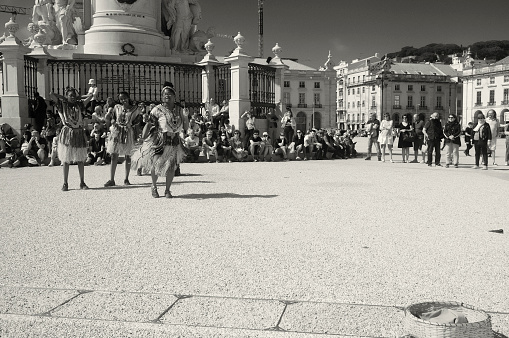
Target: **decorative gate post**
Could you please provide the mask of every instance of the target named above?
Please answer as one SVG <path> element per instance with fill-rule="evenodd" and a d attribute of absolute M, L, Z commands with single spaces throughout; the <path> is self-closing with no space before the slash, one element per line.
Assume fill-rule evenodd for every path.
<path fill-rule="evenodd" d="M 0 50 L 3 54 L 3 81 L 4 91 L 1 99 L 2 109 L 2 116 L 0 119 L 0 123 L 7 123 L 14 129 L 20 133 L 23 125 L 30 122 L 28 104 L 28 99 L 25 93 L 24 82 L 25 77 L 24 70 L 24 55 L 32 51 L 28 48 L 23 46 L 19 40 L 15 36 L 18 26 L 14 21 L 14 17 L 5 25 L 10 34 L 0 46 Z"/>
<path fill-rule="evenodd" d="M 282 109 L 283 114 L 285 110 L 283 99 L 284 77 L 284 73 L 290 66 L 285 65 L 280 58 L 279 55 L 282 51 L 282 48 L 276 43 L 272 50 L 275 55 L 275 57 L 270 61 L 269 65 L 276 69 L 275 84 L 275 96 L 276 108 Z M 281 102 L 281 106 L 278 107 L 277 102 Z"/>
<path fill-rule="evenodd" d="M 243 53 L 242 46 L 245 40 L 243 36 L 241 36 L 240 31 L 234 39 L 237 47 L 229 57 L 225 58 L 225 62 L 231 63 L 231 97 L 229 103 L 230 122 L 235 125 L 236 128 L 242 131 L 244 130 L 244 124 L 240 117 L 245 111 L 250 109 L 249 90 L 249 63 L 253 61 L 254 58 Z"/>
<path fill-rule="evenodd" d="M 211 54 L 214 48 L 214 44 L 210 40 L 205 44 L 205 48 L 208 52 L 201 61 L 196 64 L 204 67 L 202 74 L 202 99 L 204 103 L 209 102 L 211 97 L 214 97 L 215 89 L 214 68 L 212 68 L 220 62 Z"/>

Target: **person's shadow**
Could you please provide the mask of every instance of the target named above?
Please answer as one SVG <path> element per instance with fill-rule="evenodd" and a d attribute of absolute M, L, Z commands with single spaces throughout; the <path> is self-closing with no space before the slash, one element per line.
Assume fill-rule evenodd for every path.
<path fill-rule="evenodd" d="M 197 199 L 201 200 L 206 199 L 211 199 L 232 198 L 248 199 L 251 198 L 274 198 L 279 196 L 277 195 L 246 195 L 231 193 L 213 193 L 211 194 L 187 194 L 175 196 L 174 198 L 191 199 Z"/>

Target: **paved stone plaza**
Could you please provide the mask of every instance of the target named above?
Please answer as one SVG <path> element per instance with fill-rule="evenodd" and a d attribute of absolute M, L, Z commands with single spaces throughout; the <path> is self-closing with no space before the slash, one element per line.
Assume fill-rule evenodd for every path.
<path fill-rule="evenodd" d="M 176 178 L 172 189 L 175 199 L 153 199 L 150 195 L 150 177 L 131 175 L 131 187 L 102 188 L 109 176 L 109 167 L 86 167 L 87 192 L 79 190 L 77 166 L 71 166 L 68 193 L 61 192 L 62 176 L 60 167 L 0 169 L 0 191 L 3 197 L 0 235 L 0 337 L 304 337 L 318 335 L 346 337 L 392 337 L 403 334 L 403 306 L 426 300 L 459 301 L 484 309 L 492 316 L 493 328 L 499 338 L 509 335 L 508 259 L 509 249 L 507 222 L 509 167 L 502 166 L 486 171 L 472 170 L 473 157 L 461 157 L 460 169 L 430 168 L 422 164 L 403 164 L 398 152 L 395 164 L 359 159 L 327 161 L 260 163 L 182 164 L 183 176 Z M 123 182 L 124 167 L 119 165 L 116 182 Z M 359 138 L 358 151 L 364 151 L 365 139 Z M 504 235 L 488 231 L 505 228 Z M 160 192 L 164 191 L 162 178 Z"/>

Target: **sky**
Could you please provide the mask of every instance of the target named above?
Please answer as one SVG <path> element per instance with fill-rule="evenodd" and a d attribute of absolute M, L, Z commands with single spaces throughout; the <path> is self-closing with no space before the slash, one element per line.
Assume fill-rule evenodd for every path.
<path fill-rule="evenodd" d="M 415 1 L 411 0 L 314 0 L 310 1 L 294 0 L 264 0 L 264 57 L 274 56 L 271 50 L 276 43 L 283 49 L 281 57 L 296 58 L 302 63 L 312 67 L 317 68 L 325 63 L 330 49 L 332 61 L 337 64 L 342 60 L 349 62 L 371 56 L 377 53 L 381 55 L 398 51 L 405 46 L 421 47 L 430 43 L 452 43 L 465 46 L 479 41 L 496 40 L 509 40 L 509 21 L 507 15 L 509 4 L 507 0 L 466 1 L 440 0 Z M 202 20 L 198 27 L 205 31 L 211 26 L 215 27 L 218 34 L 236 35 L 239 31 L 246 39 L 244 47 L 247 55 L 258 56 L 258 0 L 200 0 L 202 11 Z M 213 54 L 223 57 L 236 47 L 232 40 L 217 37 L 212 39 L 216 47 Z M 33 7 L 34 0 L 0 0 L 0 4 Z M 28 16 L 18 16 L 18 21 L 24 28 L 29 20 Z M 10 14 L 0 13 L 1 26 L 9 20 Z"/>

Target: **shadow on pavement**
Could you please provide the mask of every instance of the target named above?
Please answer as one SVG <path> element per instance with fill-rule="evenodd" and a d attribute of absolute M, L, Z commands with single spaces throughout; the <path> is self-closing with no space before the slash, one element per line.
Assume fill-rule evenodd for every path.
<path fill-rule="evenodd" d="M 504 334 L 493 331 L 493 337 L 496 338 L 509 338 L 509 337 L 508 337 L 505 335 Z"/>
<path fill-rule="evenodd" d="M 216 193 L 212 194 L 188 194 L 176 196 L 175 198 L 190 199 L 208 199 L 229 198 L 274 198 L 280 196 L 278 195 L 245 195 L 230 193 Z"/>
<path fill-rule="evenodd" d="M 103 190 L 107 189 L 116 190 L 130 189 L 143 188 L 149 187 L 153 184 L 151 183 L 142 183 L 138 184 L 132 184 L 127 186 L 123 185 L 118 185 L 111 187 L 89 187 L 89 190 Z M 177 182 L 173 181 L 172 185 L 178 184 L 189 183 L 201 183 L 212 184 L 216 182 L 212 181 L 181 181 Z M 165 183 L 163 182 L 158 182 L 157 185 L 159 187 L 165 187 Z M 80 190 L 78 189 L 68 189 L 71 190 Z"/>

